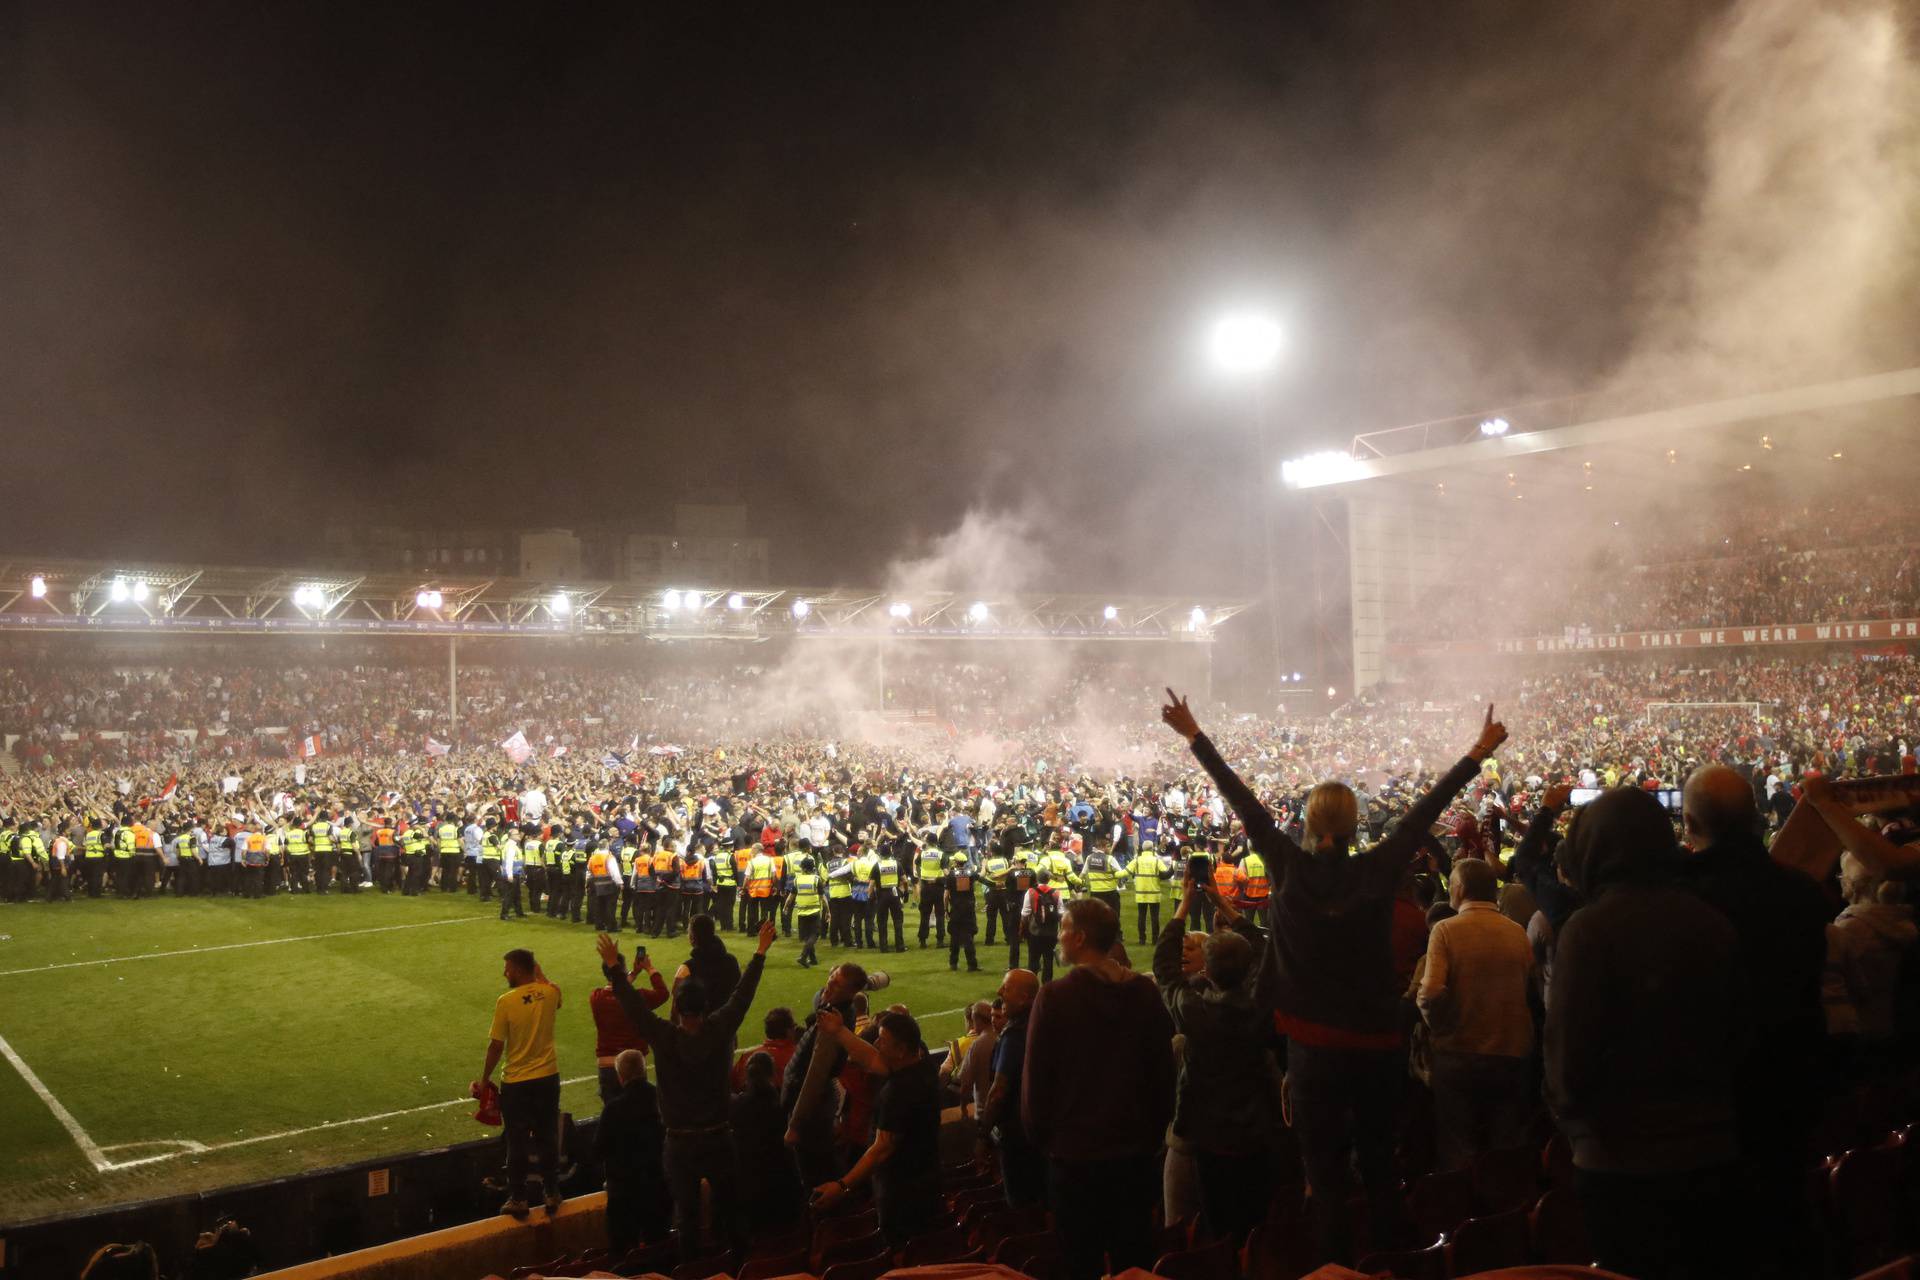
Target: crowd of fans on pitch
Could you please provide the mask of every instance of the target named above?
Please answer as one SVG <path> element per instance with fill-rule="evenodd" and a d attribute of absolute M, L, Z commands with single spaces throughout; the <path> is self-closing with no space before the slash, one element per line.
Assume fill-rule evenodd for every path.
<path fill-rule="evenodd" d="M 1207 1235 L 1235 1240 L 1298 1212 L 1297 1232 L 1319 1258 L 1416 1245 L 1401 1178 L 1424 1162 L 1446 1171 L 1538 1140 L 1548 1119 L 1566 1145 L 1593 1259 L 1627 1276 L 1818 1275 L 1829 1266 L 1805 1193 L 1822 1102 L 1863 1081 L 1913 1081 L 1916 1044 L 1915 926 L 1905 892 L 1920 869 L 1912 812 L 1861 821 L 1809 766 L 1898 771 L 1906 751 L 1888 722 L 1911 666 L 1837 665 L 1773 725 L 1683 727 L 1637 762 L 1583 755 L 1579 739 L 1515 738 L 1489 713 L 1458 762 L 1423 736 L 1418 766 L 1370 782 L 1368 764 L 1403 760 L 1420 709 L 1364 706 L 1326 724 L 1199 726 L 1183 702 L 1164 709 L 1174 750 L 1133 775 L 1094 779 L 1056 762 L 999 773 L 935 752 L 799 741 L 685 752 L 627 771 L 561 757 L 519 766 L 321 759 L 302 788 L 213 791 L 197 776 L 168 802 L 218 815 L 236 794 L 303 819 L 362 806 L 385 828 L 451 813 L 604 856 L 621 840 L 718 861 L 781 859 L 777 901 L 728 914 L 718 896 L 649 925 L 688 931 L 691 953 L 670 981 L 601 942 L 608 994 L 592 998 L 609 1109 L 599 1139 L 610 1182 L 610 1244 L 623 1249 L 671 1240 L 682 1261 L 733 1250 L 799 1216 L 874 1197 L 886 1246 L 898 1249 L 939 1226 L 941 1103 L 972 1099 L 989 1165 L 1011 1205 L 1047 1212 L 1062 1251 L 1053 1273 L 1074 1280 L 1153 1261 L 1153 1221 L 1195 1214 Z M 989 1007 L 970 1011 L 970 1040 L 938 1064 L 908 1006 L 867 1008 L 859 947 L 904 947 L 902 927 L 824 941 L 832 962 L 809 1010 L 767 1014 L 767 1042 L 736 1064 L 733 1046 L 766 960 L 730 958 L 725 933 L 757 925 L 761 957 L 780 944 L 786 910 L 807 957 L 831 925 L 831 866 L 878 854 L 900 880 L 869 874 L 870 903 L 902 906 L 920 855 L 942 868 L 932 939 L 998 925 L 1023 938 Z M 1782 794 L 1806 804 L 1846 851 L 1822 882 L 1767 856 Z M 553 1166 L 521 1101 L 507 1115 L 517 1182 Z M 1685 783 L 1684 839 L 1651 788 Z M 1165 918 L 1123 898 L 1124 872 L 1166 906 Z M 1329 764 L 1359 785 L 1310 785 L 1305 769 Z M 508 960 L 510 984 L 542 982 L 530 957 Z M 1790 685 L 1798 677 L 1769 663 L 1744 677 Z M 102 806 L 127 819 L 140 799 L 111 795 Z M 1581 807 L 1568 800 L 1585 781 L 1604 793 Z"/>
<path fill-rule="evenodd" d="M 1670 513 L 1655 524 L 1655 537 L 1602 520 L 1579 541 L 1568 546 L 1566 530 L 1512 529 L 1488 535 L 1493 544 L 1517 549 L 1492 565 L 1476 558 L 1458 580 L 1426 591 L 1392 638 L 1409 642 L 1561 635 L 1570 630 L 1602 634 L 1629 631 L 1920 618 L 1920 541 L 1911 536 L 1897 504 L 1850 499 L 1844 504 L 1727 516 L 1722 510 L 1694 514 L 1699 536 L 1686 536 L 1684 514 Z"/>

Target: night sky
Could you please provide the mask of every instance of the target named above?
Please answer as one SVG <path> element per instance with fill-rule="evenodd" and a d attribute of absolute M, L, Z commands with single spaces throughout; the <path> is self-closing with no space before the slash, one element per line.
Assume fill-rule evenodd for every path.
<path fill-rule="evenodd" d="M 22 550 L 264 559 L 314 544 L 321 511 L 387 506 L 408 517 L 545 526 L 626 513 L 662 526 L 674 500 L 746 499 L 788 580 L 858 584 L 978 507 L 1033 517 L 1056 586 L 1146 590 L 1235 579 L 1252 454 L 1247 393 L 1223 388 L 1199 360 L 1202 327 L 1226 303 L 1270 305 L 1291 334 L 1272 396 L 1277 452 L 1342 445 L 1353 432 L 1590 387 L 1631 351 L 1664 235 L 1686 220 L 1700 170 L 1697 96 L 1685 73 L 1727 5 L 1256 3 L 527 4 L 0 3 L 0 411 L 16 486 L 45 496 L 37 519 L 8 536 Z M 134 493 L 138 520 L 108 516 Z"/>

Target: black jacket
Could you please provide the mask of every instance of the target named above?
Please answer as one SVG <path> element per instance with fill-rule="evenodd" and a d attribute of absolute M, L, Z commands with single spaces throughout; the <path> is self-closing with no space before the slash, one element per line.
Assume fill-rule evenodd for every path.
<path fill-rule="evenodd" d="M 1191 744 L 1194 753 L 1243 824 L 1253 847 L 1264 856 L 1274 888 L 1268 902 L 1266 962 L 1277 966 L 1273 981 L 1275 1007 L 1280 1013 L 1324 1027 L 1365 1034 L 1394 1034 L 1401 1028 L 1402 985 L 1394 972 L 1391 944 L 1392 903 L 1402 874 L 1426 832 L 1456 794 L 1479 773 L 1480 762 L 1464 757 L 1407 811 L 1385 840 L 1350 857 L 1345 850 L 1308 853 L 1289 837 L 1203 734 Z"/>
<path fill-rule="evenodd" d="M 604 1105 L 594 1139 L 594 1154 L 603 1165 L 607 1182 L 664 1187 L 663 1154 L 665 1131 L 659 1112 L 656 1089 L 643 1076 L 627 1083 L 620 1094 Z"/>

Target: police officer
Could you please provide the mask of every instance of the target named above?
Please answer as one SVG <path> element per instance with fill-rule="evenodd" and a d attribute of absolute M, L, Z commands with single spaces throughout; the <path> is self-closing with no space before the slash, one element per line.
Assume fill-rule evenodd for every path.
<path fill-rule="evenodd" d="M 89 816 L 83 837 L 80 862 L 87 898 L 96 899 L 101 898 L 109 859 L 107 838 L 99 816 Z"/>
<path fill-rule="evenodd" d="M 478 897 L 483 904 L 490 901 L 500 878 L 501 843 L 502 835 L 497 818 L 488 817 L 481 841 L 478 874 Z"/>
<path fill-rule="evenodd" d="M 287 858 L 289 889 L 295 893 L 303 893 L 308 891 L 311 850 L 311 840 L 307 830 L 289 817 L 284 819 L 281 837 L 282 848 Z"/>
<path fill-rule="evenodd" d="M 732 848 L 722 846 L 714 851 L 710 864 L 714 902 L 712 912 L 720 929 L 728 932 L 733 928 L 734 908 L 738 882 L 737 868 Z"/>
<path fill-rule="evenodd" d="M 526 906 L 536 915 L 541 913 L 544 896 L 547 890 L 547 872 L 544 840 L 536 825 L 530 823 L 523 826 L 521 842 L 523 873 L 522 879 L 526 895 Z"/>
<path fill-rule="evenodd" d="M 977 931 L 974 878 L 968 855 L 961 850 L 948 855 L 946 872 L 938 885 L 944 900 L 949 943 L 949 969 L 957 972 L 959 957 L 964 949 L 969 972 L 978 972 L 979 967 L 975 949 L 974 938 Z"/>
<path fill-rule="evenodd" d="M 855 945 L 852 933 L 853 909 L 852 891 L 853 863 L 843 850 L 838 850 L 827 863 L 826 879 L 827 883 L 829 946 L 850 947 Z"/>
<path fill-rule="evenodd" d="M 901 862 L 895 851 L 897 846 L 896 842 L 888 842 L 883 847 L 874 865 L 872 881 L 874 887 L 873 914 L 878 918 L 877 931 L 879 950 L 887 951 L 888 923 L 892 923 L 896 951 L 904 952 L 904 913 L 900 895 L 902 881 Z M 903 836 L 898 844 L 908 843 Z"/>
<path fill-rule="evenodd" d="M 802 947 L 798 963 L 802 967 L 810 967 L 818 963 L 815 951 L 824 903 L 821 875 L 814 870 L 816 863 L 810 855 L 802 854 L 796 858 L 789 880 L 787 895 L 791 901 Z"/>
<path fill-rule="evenodd" d="M 1126 869 L 1135 897 L 1137 924 L 1137 939 L 1141 946 L 1158 937 L 1160 930 L 1160 907 L 1166 891 L 1166 877 L 1167 863 L 1151 845 L 1143 846 Z"/>
<path fill-rule="evenodd" d="M 461 831 L 458 824 L 449 816 L 442 814 L 431 830 L 439 865 L 439 888 L 444 893 L 454 893 L 458 886 L 462 853 Z"/>
<path fill-rule="evenodd" d="M 679 907 L 678 876 L 680 861 L 668 839 L 663 836 L 658 839 L 651 861 L 653 877 L 657 890 L 653 902 L 653 912 L 650 922 L 652 936 L 659 938 L 665 933 L 678 928 L 677 912 Z"/>
<path fill-rule="evenodd" d="M 360 858 L 360 845 L 365 836 L 365 824 L 357 822 L 350 814 L 341 817 L 335 826 L 336 846 L 335 862 L 336 876 L 347 894 L 358 894 L 362 879 L 362 866 Z"/>
<path fill-rule="evenodd" d="M 945 946 L 947 925 L 944 855 L 939 845 L 931 841 L 921 842 L 915 841 L 914 871 L 919 912 L 918 943 L 920 949 L 927 949 L 931 923 L 937 946 Z"/>
<path fill-rule="evenodd" d="M 337 835 L 334 825 L 325 809 L 317 812 L 306 830 L 311 851 L 314 890 L 315 894 L 326 894 L 335 870 L 335 850 Z"/>
<path fill-rule="evenodd" d="M 499 877 L 500 907 L 500 920 L 507 921 L 511 910 L 514 919 L 525 919 L 525 913 L 520 894 L 522 875 L 522 848 L 516 839 L 513 827 L 503 827 L 504 834 L 496 846 L 499 853 L 496 869 Z"/>
<path fill-rule="evenodd" d="M 1089 897 L 1105 903 L 1114 911 L 1116 920 L 1120 919 L 1121 897 L 1119 887 L 1121 871 L 1104 845 L 1096 840 L 1091 846 L 1082 868 L 1083 883 Z"/>
<path fill-rule="evenodd" d="M 24 902 L 29 894 L 32 883 L 32 869 L 19 849 L 19 833 L 15 828 L 15 820 L 9 817 L 0 820 L 0 895 L 6 902 Z"/>
<path fill-rule="evenodd" d="M 136 866 L 136 835 L 131 825 L 123 823 L 116 828 L 113 837 L 113 856 L 115 864 L 115 894 L 120 897 L 133 897 L 144 896 L 140 891 Z"/>
<path fill-rule="evenodd" d="M 871 949 L 877 946 L 875 939 L 875 894 L 874 877 L 880 856 L 870 841 L 862 845 L 857 855 L 853 857 L 852 884 L 852 914 L 854 945 L 856 949 Z"/>
<path fill-rule="evenodd" d="M 204 877 L 204 864 L 200 848 L 201 835 L 192 817 L 188 817 L 185 824 L 173 834 L 171 841 L 177 864 L 176 881 L 176 893 L 181 896 L 197 896 L 203 891 Z"/>

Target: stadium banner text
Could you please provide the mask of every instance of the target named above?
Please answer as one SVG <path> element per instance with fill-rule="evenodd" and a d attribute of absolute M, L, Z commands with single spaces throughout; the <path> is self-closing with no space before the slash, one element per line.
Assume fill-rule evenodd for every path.
<path fill-rule="evenodd" d="M 1812 623 L 1787 623 L 1751 626 L 1673 628 L 1647 631 L 1597 632 L 1585 628 L 1557 635 L 1492 640 L 1389 645 L 1389 652 L 1402 655 L 1443 654 L 1529 654 L 1562 652 L 1633 651 L 1827 643 L 1893 642 L 1920 639 L 1920 618 Z"/>

